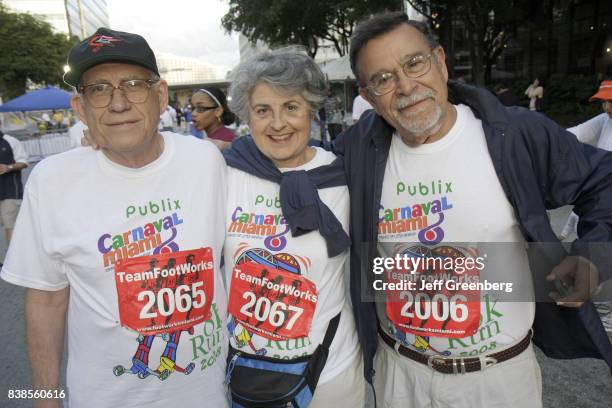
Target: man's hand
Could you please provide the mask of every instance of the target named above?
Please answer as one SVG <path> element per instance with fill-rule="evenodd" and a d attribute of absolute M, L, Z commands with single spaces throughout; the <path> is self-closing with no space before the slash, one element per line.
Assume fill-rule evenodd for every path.
<path fill-rule="evenodd" d="M 33 406 L 33 408 L 61 408 L 61 405 L 60 400 L 35 400 Z"/>
<path fill-rule="evenodd" d="M 27 346 L 32 375 L 32 389 L 49 390 L 57 389 L 59 385 L 60 370 L 64 341 L 65 320 L 69 297 L 69 287 L 56 291 L 47 291 L 32 289 L 28 289 L 26 293 L 26 324 Z M 54 408 L 60 406 L 55 400 L 37 400 L 33 403 L 35 408 Z"/>
<path fill-rule="evenodd" d="M 555 282 L 557 291 L 550 294 L 556 301 L 557 305 L 562 306 L 576 308 L 580 307 L 586 301 L 592 298 L 598 292 L 599 278 L 599 273 L 597 267 L 586 258 L 579 256 L 568 256 L 558 265 L 551 272 L 546 279 L 551 282 Z"/>
<path fill-rule="evenodd" d="M 0 175 L 2 175 L 9 172 L 10 170 L 7 164 L 0 164 Z"/>

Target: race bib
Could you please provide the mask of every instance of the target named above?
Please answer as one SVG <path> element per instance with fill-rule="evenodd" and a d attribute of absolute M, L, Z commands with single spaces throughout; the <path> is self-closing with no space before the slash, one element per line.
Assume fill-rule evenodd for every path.
<path fill-rule="evenodd" d="M 118 302 L 121 325 L 144 335 L 150 335 L 173 332 L 177 330 L 186 330 L 210 318 L 214 291 L 214 265 L 212 251 L 210 247 L 200 249 L 166 253 L 120 260 L 115 264 L 115 279 L 118 296 Z"/>
<path fill-rule="evenodd" d="M 473 261 L 475 257 L 474 250 L 447 246 L 431 248 L 416 246 L 400 254 L 401 256 L 408 255 L 409 261 L 400 269 L 389 269 L 385 271 L 386 281 L 396 284 L 402 281 L 414 281 L 415 290 L 393 291 L 387 289 L 386 296 L 387 300 L 386 307 L 387 316 L 397 329 L 407 333 L 422 336 L 460 338 L 471 336 L 478 330 L 480 318 L 480 293 L 478 289 L 472 290 L 456 289 L 457 284 L 479 281 L 480 273 Z"/>
<path fill-rule="evenodd" d="M 247 329 L 258 335 L 271 340 L 285 340 L 306 337 L 309 333 L 317 301 L 317 291 L 315 283 L 300 275 L 263 265 L 253 261 L 247 261 L 236 266 L 232 273 L 228 312 Z"/>

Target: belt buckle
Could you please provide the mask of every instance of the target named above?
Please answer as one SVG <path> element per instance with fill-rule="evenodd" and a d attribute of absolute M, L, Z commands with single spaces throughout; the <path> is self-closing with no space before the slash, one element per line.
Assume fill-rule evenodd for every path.
<path fill-rule="evenodd" d="M 428 357 L 427 366 L 434 370 L 439 371 L 434 367 L 434 363 L 444 364 L 448 361 L 452 361 L 453 374 L 466 374 L 466 369 L 465 362 L 463 358 L 444 358 L 440 356 L 436 355 L 432 355 Z"/>
<path fill-rule="evenodd" d="M 438 355 L 430 355 L 427 360 L 427 364 L 429 368 L 433 370 L 438 371 L 434 366 L 434 362 L 435 364 L 436 362 L 441 365 L 445 364 L 446 360 L 447 362 L 448 360 Z M 454 364 L 454 368 L 456 368 L 455 366 Z"/>

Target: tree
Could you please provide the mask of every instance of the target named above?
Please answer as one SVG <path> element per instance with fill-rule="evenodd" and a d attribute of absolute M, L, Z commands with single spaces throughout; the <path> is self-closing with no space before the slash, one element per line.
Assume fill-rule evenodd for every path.
<path fill-rule="evenodd" d="M 322 40 L 330 42 L 340 56 L 346 55 L 349 48 L 349 40 L 356 22 L 369 15 L 386 10 L 396 10 L 401 9 L 401 0 L 312 0 L 306 1 L 284 0 L 229 0 L 230 6 L 228 13 L 222 18 L 222 25 L 229 32 L 233 31 L 243 33 L 252 43 L 261 40 L 272 46 L 290 45 L 294 44 L 303 45 L 307 50 L 310 56 L 315 57 Z"/>
<path fill-rule="evenodd" d="M 427 18 L 434 29 L 439 29 L 448 35 L 441 36 L 446 49 L 453 46 L 453 34 L 452 25 L 455 20 L 461 21 L 465 28 L 467 46 L 469 50 L 472 69 L 472 79 L 474 83 L 481 85 L 491 82 L 491 70 L 504 48 L 516 27 L 526 16 L 529 2 L 524 0 L 508 0 L 504 1 L 492 0 L 447 0 L 443 1 L 423 0 L 407 0 L 413 7 Z M 451 47 L 448 58 L 454 58 Z"/>
<path fill-rule="evenodd" d="M 27 78 L 36 83 L 48 83 L 61 84 L 63 71 L 69 49 L 79 40 L 75 37 L 70 38 L 65 34 L 54 32 L 49 24 L 36 18 L 29 14 L 9 12 L 0 2 L 0 90 L 5 100 L 10 99 L 25 93 Z"/>

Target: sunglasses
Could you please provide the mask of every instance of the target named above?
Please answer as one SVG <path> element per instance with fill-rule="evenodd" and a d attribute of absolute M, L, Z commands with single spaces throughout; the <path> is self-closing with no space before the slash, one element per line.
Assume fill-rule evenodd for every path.
<path fill-rule="evenodd" d="M 196 106 L 195 108 L 194 106 L 194 111 L 198 113 L 203 113 L 209 110 L 217 109 L 219 107 L 217 106 L 208 107 L 202 106 Z"/>

